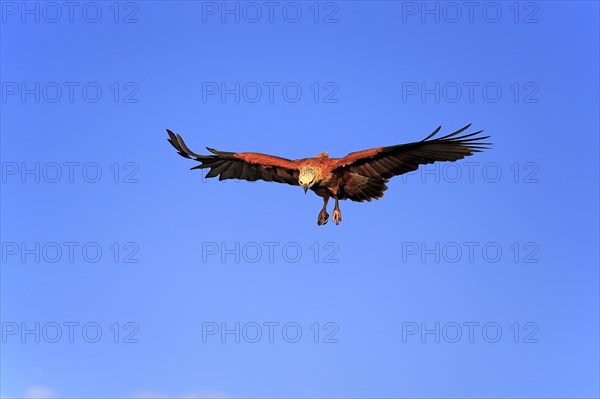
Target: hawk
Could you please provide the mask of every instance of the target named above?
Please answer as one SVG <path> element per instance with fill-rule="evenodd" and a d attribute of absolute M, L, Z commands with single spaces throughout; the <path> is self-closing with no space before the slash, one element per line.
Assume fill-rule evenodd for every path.
<path fill-rule="evenodd" d="M 269 182 L 283 183 L 302 187 L 305 193 L 310 189 L 325 201 L 316 221 L 319 226 L 328 223 L 327 203 L 332 196 L 335 201 L 332 220 L 337 225 L 342 221 L 339 200 L 350 200 L 360 202 L 382 198 L 387 187 L 386 183 L 393 177 L 416 170 L 419 166 L 436 162 L 456 161 L 488 148 L 492 143 L 481 141 L 491 137 L 479 135 L 483 130 L 461 135 L 471 124 L 443 137 L 433 138 L 442 129 L 439 127 L 424 139 L 416 142 L 374 148 L 351 153 L 342 158 L 330 158 L 327 152 L 320 153 L 314 157 L 294 160 L 265 154 L 250 152 L 225 152 L 206 147 L 212 155 L 200 155 L 190 150 L 180 136 L 167 129 L 169 141 L 181 156 L 201 163 L 192 169 L 211 168 L 205 177 L 210 178 L 219 176 L 219 180 L 232 179 L 243 179 L 249 181 L 263 180 Z"/>

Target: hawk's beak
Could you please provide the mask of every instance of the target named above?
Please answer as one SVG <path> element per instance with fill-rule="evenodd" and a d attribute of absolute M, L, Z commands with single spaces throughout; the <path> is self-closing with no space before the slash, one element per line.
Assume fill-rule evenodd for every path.
<path fill-rule="evenodd" d="M 306 194 L 309 187 L 306 185 L 304 186 L 303 186 L 305 194 Z"/>

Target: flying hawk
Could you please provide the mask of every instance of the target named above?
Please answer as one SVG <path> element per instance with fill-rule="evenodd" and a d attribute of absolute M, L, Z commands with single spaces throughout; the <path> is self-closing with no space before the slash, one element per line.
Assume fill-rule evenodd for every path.
<path fill-rule="evenodd" d="M 421 141 L 398 145 L 375 148 L 351 153 L 342 158 L 330 158 L 327 152 L 320 153 L 316 157 L 294 160 L 259 153 L 245 152 L 225 152 L 206 147 L 213 155 L 204 155 L 196 154 L 188 148 L 180 136 L 167 129 L 169 136 L 168 140 L 183 157 L 196 160 L 201 163 L 191 169 L 211 168 L 206 177 L 210 178 L 219 176 L 219 180 L 230 179 L 242 179 L 250 181 L 262 180 L 301 186 L 305 192 L 310 189 L 324 199 L 323 207 L 318 216 L 318 225 L 325 225 L 328 221 L 327 204 L 330 197 L 335 198 L 335 204 L 332 221 L 339 225 L 342 219 L 338 200 L 349 200 L 361 202 L 383 197 L 387 182 L 392 177 L 416 170 L 420 165 L 429 164 L 439 161 L 456 161 L 488 148 L 492 143 L 481 142 L 490 136 L 478 136 L 483 131 L 460 135 L 464 131 L 469 128 L 470 124 L 455 132 L 439 138 L 432 138 L 441 130 L 441 126 Z"/>

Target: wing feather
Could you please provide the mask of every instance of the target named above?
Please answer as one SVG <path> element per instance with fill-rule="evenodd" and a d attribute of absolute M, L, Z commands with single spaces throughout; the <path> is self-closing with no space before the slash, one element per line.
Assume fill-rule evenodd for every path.
<path fill-rule="evenodd" d="M 250 181 L 262 180 L 278 182 L 293 185 L 298 185 L 299 166 L 295 161 L 284 158 L 264 154 L 247 152 L 243 153 L 228 152 L 222 151 L 207 147 L 207 150 L 213 155 L 201 155 L 194 152 L 189 149 L 180 135 L 174 133 L 167 129 L 167 132 L 169 136 L 168 140 L 182 157 L 198 161 L 201 163 L 191 169 L 198 169 L 211 168 L 205 177 L 210 178 L 219 176 L 219 180 L 232 179 L 244 179 Z"/>
<path fill-rule="evenodd" d="M 488 149 L 491 143 L 483 141 L 491 136 L 480 136 L 481 130 L 472 133 L 460 135 L 469 128 L 470 124 L 458 130 L 439 138 L 432 138 L 441 130 L 440 126 L 424 139 L 417 142 L 385 147 L 381 147 L 350 153 L 345 158 L 336 159 L 333 170 L 359 174 L 363 176 L 373 178 L 377 177 L 386 179 L 415 170 L 421 165 L 433 163 L 439 161 L 457 161 L 478 152 Z"/>
<path fill-rule="evenodd" d="M 221 181 L 227 179 L 234 179 L 236 175 L 236 170 L 235 172 L 236 167 L 236 163 L 232 162 L 225 164 L 227 165 L 227 169 L 225 169 L 221 174 L 220 172 L 219 180 Z"/>

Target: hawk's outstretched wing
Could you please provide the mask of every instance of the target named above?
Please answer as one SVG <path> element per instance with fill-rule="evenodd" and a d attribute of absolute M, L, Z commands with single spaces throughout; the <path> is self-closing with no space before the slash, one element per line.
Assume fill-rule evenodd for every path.
<path fill-rule="evenodd" d="M 470 124 L 455 132 L 436 139 L 431 139 L 439 132 L 441 126 L 424 139 L 418 142 L 382 147 L 351 153 L 346 156 L 335 161 L 334 170 L 341 170 L 372 178 L 381 178 L 386 179 L 415 170 L 421 165 L 433 163 L 437 161 L 456 161 L 488 148 L 492 143 L 481 142 L 490 136 L 478 136 L 481 131 L 459 136 L 463 131 L 469 128 Z"/>
<path fill-rule="evenodd" d="M 206 147 L 213 155 L 204 155 L 196 154 L 187 147 L 180 135 L 174 133 L 167 129 L 169 136 L 168 140 L 175 148 L 181 156 L 201 162 L 201 164 L 190 169 L 196 169 L 211 168 L 206 177 L 209 178 L 219 176 L 219 180 L 232 179 L 242 179 L 250 181 L 262 180 L 288 184 L 293 185 L 299 185 L 298 180 L 299 170 L 295 162 L 291 160 L 274 156 L 264 154 L 247 152 L 243 153 L 225 152 Z"/>

